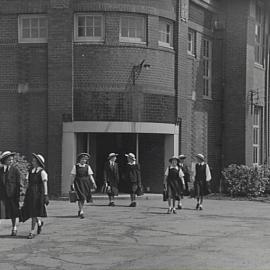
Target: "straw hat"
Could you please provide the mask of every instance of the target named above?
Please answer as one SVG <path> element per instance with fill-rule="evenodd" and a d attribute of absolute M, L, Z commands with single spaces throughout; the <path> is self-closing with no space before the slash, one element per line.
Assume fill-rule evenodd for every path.
<path fill-rule="evenodd" d="M 40 165 L 40 166 L 44 168 L 45 166 L 45 159 L 41 154 L 37 154 L 33 153 L 32 154 L 36 159 Z"/>
<path fill-rule="evenodd" d="M 203 161 L 205 160 L 205 158 L 203 154 L 197 154 L 196 157 Z"/>
<path fill-rule="evenodd" d="M 179 154 L 179 159 L 186 159 L 186 156 L 182 154 L 180 156 Z"/>
<path fill-rule="evenodd" d="M 178 161 L 179 161 L 179 160 L 178 156 L 174 156 L 176 155 L 172 156 L 169 160 L 170 164 L 172 161 L 173 159 L 174 161 L 174 159 Z"/>
<path fill-rule="evenodd" d="M 1 162 L 5 160 L 7 158 L 11 156 L 14 156 L 15 154 L 15 152 L 6 151 L 4 152 L 3 152 L 0 158 L 0 160 Z"/>
<path fill-rule="evenodd" d="M 134 161 L 136 161 L 136 158 L 134 154 L 132 153 L 128 153 L 130 154 L 125 154 L 125 156 L 133 160 Z"/>
<path fill-rule="evenodd" d="M 107 159 L 109 160 L 114 157 L 117 157 L 119 155 L 115 153 L 111 153 L 109 154 Z"/>
<path fill-rule="evenodd" d="M 77 157 L 77 161 L 80 161 L 82 157 L 86 157 L 88 160 L 90 157 L 91 156 L 87 153 L 83 152 L 84 153 L 80 153 Z"/>

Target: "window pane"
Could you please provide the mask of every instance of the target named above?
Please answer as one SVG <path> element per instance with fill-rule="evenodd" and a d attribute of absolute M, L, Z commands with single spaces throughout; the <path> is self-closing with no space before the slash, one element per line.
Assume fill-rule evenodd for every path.
<path fill-rule="evenodd" d="M 31 27 L 34 28 L 38 28 L 39 24 L 38 23 L 38 18 L 32 18 L 31 21 Z"/>
<path fill-rule="evenodd" d="M 95 29 L 94 27 L 94 36 L 99 37 L 101 37 L 101 34 L 102 32 L 100 27 L 96 27 Z"/>
<path fill-rule="evenodd" d="M 99 16 L 95 16 L 94 19 L 94 26 L 99 27 L 101 27 L 102 23 L 102 18 Z"/>
<path fill-rule="evenodd" d="M 80 27 L 84 27 L 85 25 L 85 16 L 78 16 L 78 26 Z"/>
<path fill-rule="evenodd" d="M 22 31 L 22 38 L 30 38 L 30 29 L 28 28 L 24 28 Z"/>
<path fill-rule="evenodd" d="M 124 37 L 128 37 L 128 29 L 129 28 L 123 27 L 121 29 L 121 36 Z"/>
<path fill-rule="evenodd" d="M 85 28 L 81 27 L 79 27 L 78 30 L 78 36 L 81 37 L 85 36 Z"/>
<path fill-rule="evenodd" d="M 31 38 L 38 38 L 39 37 L 38 32 L 38 28 L 32 28 L 31 31 Z"/>
<path fill-rule="evenodd" d="M 46 38 L 47 36 L 47 29 L 45 28 L 41 28 L 40 31 L 40 37 L 42 38 Z"/>
<path fill-rule="evenodd" d="M 40 18 L 39 24 L 40 28 L 47 28 L 47 19 L 45 18 Z"/>
<path fill-rule="evenodd" d="M 86 36 L 89 37 L 93 37 L 94 35 L 94 28 L 92 27 L 87 27 L 86 29 L 85 27 L 86 33 L 85 37 Z"/>
<path fill-rule="evenodd" d="M 93 27 L 94 25 L 94 17 L 92 16 L 86 16 L 86 27 Z"/>
<path fill-rule="evenodd" d="M 26 18 L 25 18 L 23 19 L 22 20 L 22 27 L 25 28 L 30 28 L 30 19 Z"/>

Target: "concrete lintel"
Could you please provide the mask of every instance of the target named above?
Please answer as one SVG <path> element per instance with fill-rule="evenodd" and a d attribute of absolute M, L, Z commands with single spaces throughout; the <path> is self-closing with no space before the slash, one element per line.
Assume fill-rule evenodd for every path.
<path fill-rule="evenodd" d="M 117 122 L 95 121 L 76 121 L 72 122 L 63 123 L 63 133 L 77 133 L 81 132 L 88 133 L 101 133 L 105 132 L 114 133 L 144 133 L 167 134 L 179 134 L 179 127 L 173 124 L 161 123 L 139 122 Z"/>

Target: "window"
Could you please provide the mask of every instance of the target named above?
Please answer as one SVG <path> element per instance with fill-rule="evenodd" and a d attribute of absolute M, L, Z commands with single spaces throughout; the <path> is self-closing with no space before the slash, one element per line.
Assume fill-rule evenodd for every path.
<path fill-rule="evenodd" d="M 261 118 L 262 110 L 260 107 L 256 106 L 255 107 L 253 113 L 253 164 L 259 164 L 260 162 L 260 158 L 261 140 Z"/>
<path fill-rule="evenodd" d="M 261 65 L 265 64 L 264 63 L 264 10 L 263 6 L 261 2 L 257 1 L 256 4 L 255 24 L 255 62 Z"/>
<path fill-rule="evenodd" d="M 160 19 L 159 24 L 159 31 L 160 35 L 159 40 L 159 45 L 161 46 L 168 47 L 172 48 L 173 46 L 173 24 L 165 20 Z"/>
<path fill-rule="evenodd" d="M 104 41 L 104 19 L 103 15 L 97 14 L 78 14 L 76 15 L 75 16 L 75 32 L 74 30 L 75 36 L 75 41 L 85 41 L 96 42 L 100 42 Z"/>
<path fill-rule="evenodd" d="M 194 30 L 190 29 L 189 28 L 188 35 L 188 53 L 193 56 L 197 55 L 196 54 L 196 32 Z"/>
<path fill-rule="evenodd" d="M 145 17 L 139 16 L 121 16 L 120 21 L 120 41 L 123 42 L 141 43 L 145 43 L 146 39 L 146 22 Z"/>
<path fill-rule="evenodd" d="M 203 38 L 202 41 L 202 51 L 203 71 L 203 96 L 206 97 L 211 98 L 211 94 L 212 74 L 212 43 L 209 39 Z"/>
<path fill-rule="evenodd" d="M 19 29 L 18 34 L 18 38 L 20 43 L 46 43 L 48 38 L 48 27 L 47 16 L 45 15 L 20 15 L 19 18 L 18 23 Z"/>

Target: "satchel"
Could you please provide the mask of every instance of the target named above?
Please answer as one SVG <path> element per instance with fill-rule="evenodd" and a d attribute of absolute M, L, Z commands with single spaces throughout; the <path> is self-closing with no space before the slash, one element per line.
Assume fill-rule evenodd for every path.
<path fill-rule="evenodd" d="M 71 190 L 70 192 L 69 190 L 69 201 L 72 203 L 74 203 L 79 200 L 79 198 L 77 192 L 75 190 Z"/>
<path fill-rule="evenodd" d="M 104 193 L 109 193 L 111 191 L 111 187 L 106 183 L 104 183 L 101 188 L 101 192 Z"/>
<path fill-rule="evenodd" d="M 137 196 L 141 196 L 144 195 L 143 188 L 142 186 L 138 186 L 137 191 L 136 189 L 136 194 Z"/>
<path fill-rule="evenodd" d="M 168 199 L 168 191 L 167 190 L 163 190 L 163 201 L 167 201 Z"/>

